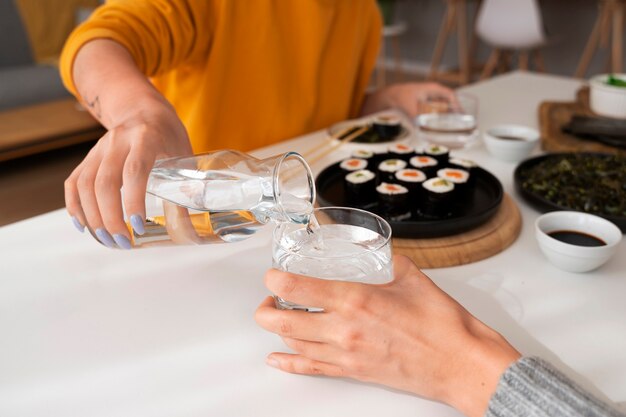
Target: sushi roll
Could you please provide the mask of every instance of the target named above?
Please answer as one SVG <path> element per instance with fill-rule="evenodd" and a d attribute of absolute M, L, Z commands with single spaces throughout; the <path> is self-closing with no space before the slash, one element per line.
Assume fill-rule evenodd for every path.
<path fill-rule="evenodd" d="M 367 150 L 359 149 L 353 151 L 351 157 L 354 158 L 359 159 L 363 159 L 369 162 L 376 155 L 372 152 Z"/>
<path fill-rule="evenodd" d="M 382 182 L 376 189 L 381 212 L 387 217 L 392 220 L 402 220 L 410 217 L 409 192 L 407 188 L 401 185 Z"/>
<path fill-rule="evenodd" d="M 423 151 L 424 155 L 432 157 L 436 159 L 442 166 L 447 165 L 449 157 L 449 149 L 442 145 L 427 145 Z"/>
<path fill-rule="evenodd" d="M 469 194 L 470 188 L 469 184 L 470 176 L 469 172 L 465 170 L 452 168 L 445 168 L 437 171 L 437 177 L 442 178 L 454 183 L 455 187 L 454 193 L 459 197 L 465 198 Z"/>
<path fill-rule="evenodd" d="M 345 177 L 345 188 L 347 201 L 349 204 L 360 205 L 368 203 L 376 200 L 376 185 L 375 174 L 368 170 L 360 170 L 349 173 Z"/>
<path fill-rule="evenodd" d="M 448 168 L 461 169 L 466 171 L 471 175 L 467 183 L 469 187 L 473 187 L 475 183 L 476 179 L 477 171 L 479 167 L 478 164 L 473 161 L 467 159 L 455 158 L 449 158 Z"/>
<path fill-rule="evenodd" d="M 449 168 L 454 168 L 463 169 L 467 171 L 471 174 L 473 169 L 477 167 L 478 165 L 473 161 L 466 159 L 458 158 L 454 157 L 449 159 L 448 164 Z"/>
<path fill-rule="evenodd" d="M 392 158 L 402 159 L 408 162 L 415 154 L 414 148 L 410 146 L 403 144 L 394 144 L 389 146 L 388 150 L 389 154 Z"/>
<path fill-rule="evenodd" d="M 425 194 L 425 198 L 422 205 L 419 206 L 418 210 L 423 214 L 427 216 L 440 218 L 447 217 L 452 214 L 454 202 L 454 193 L 453 195 L 455 185 L 451 181 L 438 177 L 436 178 L 432 178 L 423 182 L 423 186 Z"/>
<path fill-rule="evenodd" d="M 381 140 L 391 140 L 399 135 L 401 131 L 401 121 L 399 117 L 392 115 L 381 115 L 374 118 L 373 123 L 373 128 L 374 132 L 378 135 Z"/>
<path fill-rule="evenodd" d="M 429 156 L 415 156 L 410 159 L 410 165 L 414 168 L 421 170 L 428 178 L 432 177 L 436 175 L 436 171 L 439 169 L 439 165 L 438 161 L 434 158 Z"/>
<path fill-rule="evenodd" d="M 407 164 L 406 162 L 400 159 L 388 159 L 381 162 L 378 166 L 379 177 L 381 182 L 395 182 L 395 173 L 400 170 L 406 168 Z"/>
<path fill-rule="evenodd" d="M 359 149 L 353 151 L 351 155 L 352 158 L 365 159 L 368 163 L 367 167 L 371 170 L 375 171 L 377 164 L 383 159 L 380 154 L 375 153 L 371 151 L 363 149 Z"/>
<path fill-rule="evenodd" d="M 344 160 L 340 163 L 340 168 L 346 173 L 367 169 L 368 163 L 365 159 L 355 158 L 351 158 Z"/>
<path fill-rule="evenodd" d="M 395 173 L 396 182 L 401 185 L 407 188 L 409 191 L 411 201 L 422 198 L 422 184 L 427 178 L 425 174 L 421 170 L 413 169 L 409 168 L 400 170 Z"/>

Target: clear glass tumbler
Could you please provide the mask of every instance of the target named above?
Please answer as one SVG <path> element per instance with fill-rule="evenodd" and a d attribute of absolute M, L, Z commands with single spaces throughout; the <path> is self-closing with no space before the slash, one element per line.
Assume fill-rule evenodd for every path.
<path fill-rule="evenodd" d="M 372 213 L 359 209 L 340 207 L 328 207 L 314 209 L 314 215 L 319 227 L 313 221 L 311 226 L 292 223 L 281 223 L 275 228 L 273 236 L 273 267 L 280 270 L 313 277 L 334 280 L 353 281 L 374 284 L 381 284 L 389 282 L 393 279 L 392 260 L 391 227 L 384 219 Z M 315 312 L 323 311 L 323 308 L 297 305 L 275 296 L 277 307 L 283 309 L 294 309 Z"/>
<path fill-rule="evenodd" d="M 445 146 L 449 148 L 461 148 L 467 146 L 476 141 L 478 134 L 477 118 L 478 114 L 478 99 L 470 94 L 458 93 L 451 99 L 440 94 L 427 94 L 418 101 L 418 109 L 420 113 L 415 120 L 415 125 L 419 128 L 418 136 L 422 141 Z"/>

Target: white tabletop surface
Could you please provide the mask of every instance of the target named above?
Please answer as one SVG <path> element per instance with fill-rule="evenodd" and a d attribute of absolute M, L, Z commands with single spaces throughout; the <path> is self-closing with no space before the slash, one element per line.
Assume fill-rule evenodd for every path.
<path fill-rule="evenodd" d="M 89 236 L 77 233 L 63 209 L 0 228 L 0 416 L 256 416 L 454 416 L 459 414 L 446 406 L 376 386 L 342 380 L 286 374 L 264 365 L 266 353 L 284 348 L 279 338 L 258 328 L 253 319 L 254 310 L 267 293 L 261 277 L 271 263 L 269 226 L 245 243 L 161 248 L 125 251 L 105 249 Z M 626 242 L 622 241 L 618 255 L 595 272 L 583 274 L 564 273 L 548 263 L 535 243 L 532 224 L 539 214 L 518 198 L 512 187 L 513 164 L 495 160 L 488 155 L 482 144 L 456 154 L 471 158 L 495 174 L 518 203 L 524 220 L 520 238 L 503 253 L 470 265 L 425 271 L 441 286 L 479 318 L 502 333 L 525 354 L 537 354 L 552 361 L 587 387 L 595 386 L 614 402 L 626 402 Z M 572 100 L 581 82 L 557 77 L 515 73 L 464 88 L 480 98 L 480 128 L 507 122 L 537 127 L 537 105 L 543 100 Z M 288 150 L 303 150 L 326 136 L 320 132 L 260 150 L 257 155 L 269 155 Z M 343 156 L 340 151 L 313 167 L 316 172 Z"/>

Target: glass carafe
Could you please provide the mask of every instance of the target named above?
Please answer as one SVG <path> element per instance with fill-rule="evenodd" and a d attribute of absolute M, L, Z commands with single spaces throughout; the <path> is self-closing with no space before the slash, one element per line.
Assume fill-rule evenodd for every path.
<path fill-rule="evenodd" d="M 314 179 L 309 167 L 301 155 L 291 152 L 264 159 L 259 159 L 241 152 L 230 150 L 223 150 L 194 156 L 164 159 L 156 162 L 150 174 L 147 188 L 145 233 L 140 235 L 131 230 L 133 247 L 142 247 L 169 244 L 203 244 L 241 241 L 251 236 L 261 227 L 269 222 L 285 222 L 308 223 L 315 197 Z"/>

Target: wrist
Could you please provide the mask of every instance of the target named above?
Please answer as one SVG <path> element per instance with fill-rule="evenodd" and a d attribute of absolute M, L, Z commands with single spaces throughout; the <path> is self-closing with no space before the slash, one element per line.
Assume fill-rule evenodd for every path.
<path fill-rule="evenodd" d="M 516 350 L 499 334 L 476 319 L 475 327 L 468 339 L 457 372 L 451 380 L 445 392 L 444 401 L 469 417 L 482 417 L 486 411 L 490 400 L 495 392 L 500 378 L 509 366 L 520 358 L 521 354 Z"/>
<path fill-rule="evenodd" d="M 395 86 L 389 86 L 375 91 L 365 96 L 361 110 L 361 115 L 365 116 L 366 115 L 375 113 L 394 107 L 393 102 L 390 91 Z"/>

